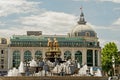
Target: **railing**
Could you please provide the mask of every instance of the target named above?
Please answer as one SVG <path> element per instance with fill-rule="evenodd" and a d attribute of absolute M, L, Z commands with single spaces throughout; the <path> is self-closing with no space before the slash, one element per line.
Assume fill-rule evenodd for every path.
<path fill-rule="evenodd" d="M 38 44 L 32 45 L 27 44 L 29 45 L 26 44 L 10 44 L 10 47 L 47 47 L 47 43 L 46 45 L 38 45 L 40 44 L 36 45 Z M 94 45 L 61 45 L 58 47 L 82 47 L 95 48 L 100 48 L 100 46 Z"/>

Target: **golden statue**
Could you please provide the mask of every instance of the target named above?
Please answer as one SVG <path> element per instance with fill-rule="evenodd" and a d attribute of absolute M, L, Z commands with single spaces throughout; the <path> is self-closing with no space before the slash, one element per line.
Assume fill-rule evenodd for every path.
<path fill-rule="evenodd" d="M 57 49 L 59 45 L 58 44 L 58 40 L 57 42 L 56 38 L 54 38 L 54 42 L 53 45 L 55 48 L 56 49 Z"/>
<path fill-rule="evenodd" d="M 48 37 L 48 42 L 47 46 L 49 47 L 46 52 L 45 55 L 46 55 L 46 59 L 51 60 L 49 61 L 54 62 L 55 57 L 56 58 L 59 59 L 61 55 L 61 52 L 59 48 L 58 42 L 56 38 L 53 39 L 53 41 L 49 38 Z"/>
<path fill-rule="evenodd" d="M 53 43 L 50 39 L 49 37 L 48 40 L 48 45 L 47 43 L 48 47 L 53 48 Z"/>

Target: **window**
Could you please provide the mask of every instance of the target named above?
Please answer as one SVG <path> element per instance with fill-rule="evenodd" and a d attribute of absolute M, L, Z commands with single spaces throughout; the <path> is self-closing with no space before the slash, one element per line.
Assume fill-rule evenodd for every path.
<path fill-rule="evenodd" d="M 92 46 L 93 44 L 94 43 L 90 42 L 89 45 Z"/>
<path fill-rule="evenodd" d="M 91 35 L 89 34 L 91 33 L 87 32 L 84 34 L 89 37 Z"/>
<path fill-rule="evenodd" d="M 40 51 L 36 51 L 35 54 L 35 58 L 37 59 L 42 57 L 42 52 Z"/>
<path fill-rule="evenodd" d="M 4 50 L 1 50 L 1 54 L 4 54 Z"/>
<path fill-rule="evenodd" d="M 2 70 L 4 67 L 2 64 L 1 66 Z"/>
<path fill-rule="evenodd" d="M 95 66 L 98 66 L 98 52 L 99 51 L 95 50 Z"/>
<path fill-rule="evenodd" d="M 4 59 L 1 59 L 1 64 L 4 64 Z"/>
<path fill-rule="evenodd" d="M 93 50 L 87 50 L 87 66 L 93 66 Z"/>
<path fill-rule="evenodd" d="M 81 65 L 82 63 L 82 52 L 81 51 L 77 51 L 75 54 L 75 60 L 77 60 Z"/>
<path fill-rule="evenodd" d="M 71 52 L 69 51 L 65 51 L 64 55 L 64 59 L 71 59 Z"/>
<path fill-rule="evenodd" d="M 32 57 L 31 52 L 29 51 L 25 51 L 24 56 L 24 60 L 31 61 Z"/>
<path fill-rule="evenodd" d="M 1 44 L 7 44 L 7 40 L 4 38 L 1 39 Z"/>
<path fill-rule="evenodd" d="M 14 51 L 13 54 L 13 67 L 14 67 L 18 68 L 20 63 L 20 52 L 18 51 Z"/>

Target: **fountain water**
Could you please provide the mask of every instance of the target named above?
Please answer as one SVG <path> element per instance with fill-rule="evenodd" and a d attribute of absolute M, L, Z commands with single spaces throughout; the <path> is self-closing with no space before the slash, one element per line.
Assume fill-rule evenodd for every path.
<path fill-rule="evenodd" d="M 81 76 L 87 76 L 87 72 L 88 68 L 86 64 L 81 68 L 80 67 L 79 74 Z"/>
<path fill-rule="evenodd" d="M 93 72 L 93 67 L 90 67 L 90 74 L 93 75 L 94 75 Z"/>
<path fill-rule="evenodd" d="M 21 60 L 20 65 L 18 68 L 19 69 L 14 68 L 9 70 L 7 76 L 21 76 L 21 74 L 25 73 L 24 64 Z M 37 65 L 36 61 L 33 59 L 34 60 L 30 61 L 30 67 L 36 67 Z"/>
<path fill-rule="evenodd" d="M 31 62 L 30 60 L 30 67 L 37 67 L 38 66 L 36 61 L 35 61 L 33 58 Z"/>
<path fill-rule="evenodd" d="M 11 68 L 8 72 L 7 76 L 12 76 L 13 74 Z"/>
<path fill-rule="evenodd" d="M 44 64 L 43 69 L 38 71 L 38 72 L 33 71 L 33 74 L 29 75 L 30 77 L 31 75 L 38 76 L 46 76 L 44 75 L 50 76 L 54 74 L 54 75 L 57 74 L 58 75 L 59 73 L 59 76 L 61 72 L 64 72 L 65 75 L 74 75 L 74 68 L 69 67 L 71 66 L 74 67 L 75 66 L 72 61 L 69 60 L 63 63 L 60 63 L 60 65 L 58 64 L 55 66 L 53 66 L 53 63 L 49 61 L 44 61 L 45 64 Z M 23 62 L 21 61 L 20 65 L 18 69 L 14 68 L 8 71 L 8 75 L 6 76 L 21 76 L 22 73 L 27 73 L 25 71 L 25 67 Z M 77 67 L 79 71 L 79 73 L 75 75 L 80 76 L 88 76 L 88 72 L 86 71 L 88 71 L 88 67 L 89 66 L 85 65 L 81 68 L 80 69 L 80 65 L 81 64 L 77 63 Z M 35 68 L 38 66 L 36 61 L 34 59 L 31 61 L 30 62 L 29 70 L 31 68 Z M 100 69 L 97 69 L 97 71 L 95 75 L 93 76 L 102 76 Z M 46 63 L 47 66 L 48 64 L 48 67 L 54 67 L 52 68 L 51 69 L 46 71 L 44 67 Z M 90 67 L 90 74 L 93 75 L 93 67 Z M 33 69 L 35 70 L 37 69 Z"/>
<path fill-rule="evenodd" d="M 18 70 L 19 69 L 14 68 L 12 70 L 11 68 L 8 72 L 8 75 L 6 76 L 20 76 L 20 74 Z"/>
<path fill-rule="evenodd" d="M 21 60 L 20 65 L 18 69 L 20 74 L 21 73 L 25 73 L 24 64 Z"/>
<path fill-rule="evenodd" d="M 80 63 L 77 63 L 77 68 L 81 69 L 80 68 Z"/>
<path fill-rule="evenodd" d="M 53 68 L 52 72 L 54 73 L 58 73 L 60 69 L 58 64 Z"/>
<path fill-rule="evenodd" d="M 100 70 L 101 69 L 97 69 L 97 73 L 96 71 L 95 76 L 102 76 L 102 74 Z"/>

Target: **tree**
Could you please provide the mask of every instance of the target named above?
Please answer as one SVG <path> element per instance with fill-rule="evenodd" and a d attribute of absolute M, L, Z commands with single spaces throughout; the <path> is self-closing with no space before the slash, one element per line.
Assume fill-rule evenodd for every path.
<path fill-rule="evenodd" d="M 102 61 L 102 70 L 107 73 L 107 76 L 110 71 L 112 72 L 113 71 L 112 62 L 112 56 L 114 56 L 115 60 L 115 64 L 119 63 L 118 49 L 117 48 L 116 44 L 114 42 L 110 42 L 106 44 L 102 50 L 102 57 L 101 55 Z"/>

